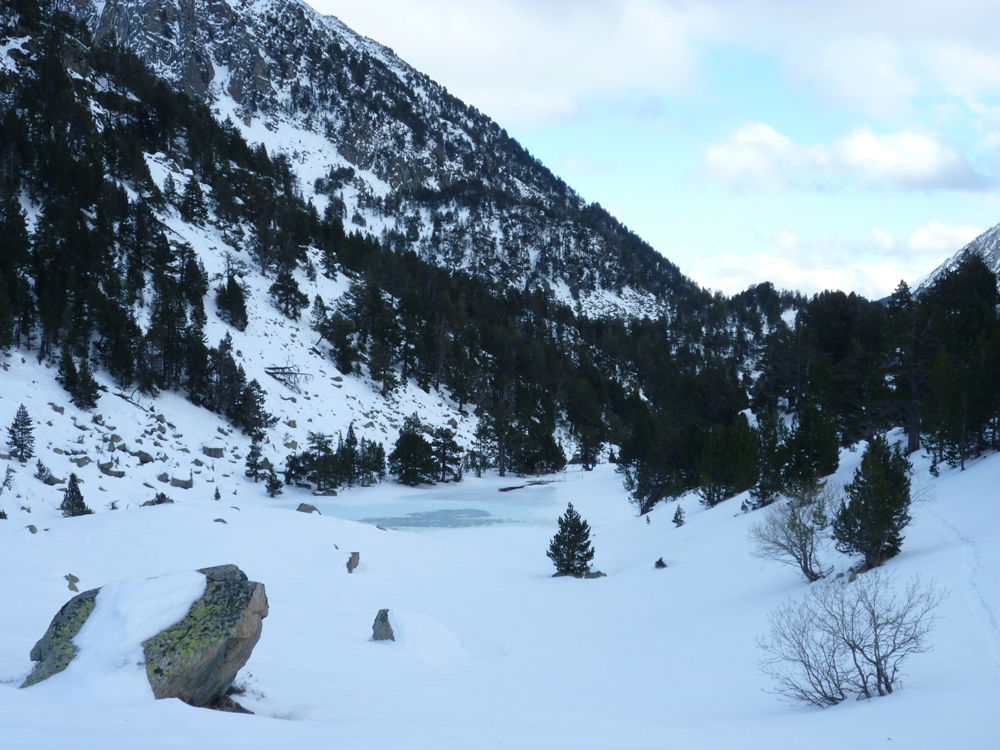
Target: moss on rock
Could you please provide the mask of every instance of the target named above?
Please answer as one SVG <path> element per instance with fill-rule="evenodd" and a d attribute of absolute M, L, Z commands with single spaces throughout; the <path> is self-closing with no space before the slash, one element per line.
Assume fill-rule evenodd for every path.
<path fill-rule="evenodd" d="M 53 618 L 46 632 L 30 651 L 30 658 L 37 663 L 32 671 L 22 684 L 22 688 L 28 687 L 44 680 L 64 670 L 76 655 L 77 649 L 73 640 L 95 607 L 95 599 L 100 589 L 93 589 L 79 594 L 68 601 Z"/>

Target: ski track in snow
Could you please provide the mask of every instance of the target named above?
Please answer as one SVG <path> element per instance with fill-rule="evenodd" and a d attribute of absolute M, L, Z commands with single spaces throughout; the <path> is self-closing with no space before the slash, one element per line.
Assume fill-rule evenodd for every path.
<path fill-rule="evenodd" d="M 988 638 L 990 655 L 996 679 L 1000 683 L 1000 622 L 978 580 L 985 570 L 978 544 L 966 535 L 940 512 L 934 509 L 931 504 L 925 504 L 924 509 L 944 533 L 960 545 L 963 567 L 965 588 L 976 609 L 981 612 L 981 619 L 992 636 Z"/>

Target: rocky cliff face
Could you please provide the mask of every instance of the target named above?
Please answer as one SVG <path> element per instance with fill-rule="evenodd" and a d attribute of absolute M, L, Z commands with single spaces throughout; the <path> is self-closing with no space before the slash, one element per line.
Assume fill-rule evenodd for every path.
<path fill-rule="evenodd" d="M 220 119 L 230 117 L 249 139 L 286 154 L 301 179 L 301 190 L 322 211 L 335 211 L 349 229 L 376 234 L 398 249 L 411 249 L 437 264 L 474 273 L 523 288 L 549 288 L 590 315 L 658 312 L 701 292 L 670 263 L 596 205 L 585 205 L 577 194 L 534 159 L 499 126 L 379 45 L 356 34 L 333 17 L 325 17 L 294 0 L 55 0 L 60 7 L 85 20 L 97 39 L 127 45 L 172 85 L 210 104 Z"/>

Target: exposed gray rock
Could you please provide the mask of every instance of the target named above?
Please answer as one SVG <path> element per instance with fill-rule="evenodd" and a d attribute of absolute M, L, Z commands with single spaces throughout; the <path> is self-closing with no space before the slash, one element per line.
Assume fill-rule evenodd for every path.
<path fill-rule="evenodd" d="M 76 584 L 79 583 L 80 579 L 72 573 L 69 573 L 64 576 L 64 578 L 68 583 L 68 590 L 75 592 L 80 592 Z"/>
<path fill-rule="evenodd" d="M 114 464 L 111 460 L 107 462 L 98 462 L 98 469 L 105 475 L 117 478 L 123 478 L 125 475 L 125 471 L 117 470 L 113 468 Z"/>
<path fill-rule="evenodd" d="M 211 706 L 224 696 L 236 675 L 248 659 L 261 634 L 262 620 L 268 613 L 268 604 L 263 584 L 248 580 L 246 575 L 233 564 L 200 570 L 208 578 L 204 595 L 194 603 L 185 619 L 143 643 L 147 675 L 156 698 L 177 697 L 191 705 Z"/>
<path fill-rule="evenodd" d="M 202 453 L 211 458 L 217 458 L 215 459 L 223 458 L 225 453 L 224 448 L 217 446 L 202 446 Z"/>
<path fill-rule="evenodd" d="M 45 485 L 50 486 L 55 486 L 64 483 L 65 479 L 57 477 L 51 474 L 49 474 L 42 480 Z"/>
<path fill-rule="evenodd" d="M 213 706 L 223 698 L 236 675 L 248 659 L 261 634 L 262 620 L 269 613 L 264 585 L 252 581 L 235 565 L 225 565 L 200 570 L 207 578 L 204 595 L 194 602 L 184 618 L 142 644 L 147 676 L 156 698 L 176 697 L 194 706 Z M 78 652 L 73 640 L 95 607 L 98 588 L 77 595 L 64 605 L 55 616 L 45 634 L 31 650 L 31 659 L 38 663 L 21 687 L 29 687 L 65 669 Z"/>
<path fill-rule="evenodd" d="M 348 561 L 346 565 L 348 574 L 351 574 L 358 567 L 360 560 L 360 556 L 359 552 L 352 552 Z"/>
<path fill-rule="evenodd" d="M 193 486 L 193 476 L 190 476 L 186 479 L 176 477 L 172 477 L 170 483 L 172 487 L 184 489 L 191 489 Z"/>
<path fill-rule="evenodd" d="M 217 523 L 226 524 L 227 526 L 227 522 L 225 519 L 221 518 L 217 518 L 212 520 L 214 521 L 213 522 Z"/>
<path fill-rule="evenodd" d="M 21 685 L 22 688 L 28 687 L 64 670 L 76 655 L 77 649 L 72 641 L 94 608 L 99 589 L 93 589 L 77 595 L 64 604 L 52 620 L 46 632 L 30 651 L 30 659 L 37 663 L 32 671 Z"/>
<path fill-rule="evenodd" d="M 157 476 L 158 481 L 162 483 L 169 483 L 170 479 L 170 475 L 165 471 Z"/>
<path fill-rule="evenodd" d="M 312 513 L 321 514 L 319 510 L 314 506 L 310 504 L 304 503 L 300 503 L 296 510 L 299 512 L 308 513 Z"/>
<path fill-rule="evenodd" d="M 389 621 L 389 609 L 380 609 L 374 621 L 372 639 L 376 641 L 381 641 L 388 640 L 395 641 L 393 630 Z"/>
<path fill-rule="evenodd" d="M 77 467 L 82 468 L 92 463 L 92 459 L 87 456 L 81 456 L 74 458 L 70 459 L 70 462 L 77 466 Z"/>
<path fill-rule="evenodd" d="M 135 457 L 140 461 L 140 465 L 144 465 L 150 463 L 154 461 L 154 457 L 146 451 L 140 449 L 132 454 Z"/>

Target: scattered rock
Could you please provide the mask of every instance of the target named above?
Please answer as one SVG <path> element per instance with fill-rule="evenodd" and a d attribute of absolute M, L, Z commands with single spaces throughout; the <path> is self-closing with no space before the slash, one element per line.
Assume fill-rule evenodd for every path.
<path fill-rule="evenodd" d="M 29 524 L 29 525 L 25 527 L 28 529 L 31 534 L 36 534 L 38 530 L 36 526 L 32 524 Z"/>
<path fill-rule="evenodd" d="M 65 408 L 56 404 L 49 402 L 49 404 L 53 411 L 59 414 L 64 414 Z"/>
<path fill-rule="evenodd" d="M 140 449 L 131 454 L 138 459 L 141 465 L 145 465 L 154 461 L 154 457 L 146 451 Z"/>
<path fill-rule="evenodd" d="M 358 567 L 360 560 L 360 553 L 355 551 L 351 553 L 350 557 L 346 565 L 348 574 L 351 574 Z"/>
<path fill-rule="evenodd" d="M 224 448 L 217 446 L 202 446 L 202 453 L 209 457 L 218 459 L 224 457 Z"/>
<path fill-rule="evenodd" d="M 64 483 L 66 479 L 59 478 L 50 474 L 43 480 L 43 484 L 50 486 L 55 486 Z"/>
<path fill-rule="evenodd" d="M 588 571 L 583 577 L 586 579 L 594 579 L 606 577 L 606 574 L 600 571 Z"/>
<path fill-rule="evenodd" d="M 112 461 L 106 462 L 98 462 L 98 469 L 105 475 L 117 478 L 121 478 L 125 477 L 125 472 L 120 470 L 115 470 L 113 467 L 114 465 Z"/>
<path fill-rule="evenodd" d="M 170 479 L 170 475 L 165 471 L 157 476 L 157 480 L 162 483 L 169 483 Z"/>
<path fill-rule="evenodd" d="M 374 621 L 372 639 L 376 641 L 383 641 L 388 640 L 395 641 L 393 630 L 389 621 L 389 609 L 380 609 Z"/>
<path fill-rule="evenodd" d="M 213 519 L 213 522 L 218 523 L 220 523 L 228 525 L 226 520 L 222 518 Z"/>
<path fill-rule="evenodd" d="M 667 567 L 667 565 L 664 561 L 662 557 L 655 562 L 654 567 L 657 569 L 663 569 Z"/>
<path fill-rule="evenodd" d="M 70 459 L 70 462 L 77 466 L 77 467 L 82 468 L 92 463 L 92 459 L 87 456 L 82 456 L 76 458 Z"/>
<path fill-rule="evenodd" d="M 458 430 L 459 424 L 457 420 L 453 417 L 446 423 L 454 430 Z"/>
<path fill-rule="evenodd" d="M 284 447 L 290 450 L 298 450 L 299 444 L 294 440 L 290 440 L 284 443 Z"/>
<path fill-rule="evenodd" d="M 156 421 L 162 424 L 166 422 L 165 414 L 159 413 L 154 416 L 155 421 Z"/>
<path fill-rule="evenodd" d="M 266 457 L 261 459 L 260 464 L 261 469 L 265 471 L 269 471 L 274 469 L 272 462 Z"/>
<path fill-rule="evenodd" d="M 314 513 L 322 515 L 318 509 L 314 506 L 310 504 L 304 503 L 300 503 L 296 510 L 299 512 L 308 513 Z"/>
<path fill-rule="evenodd" d="M 143 502 L 140 507 L 149 507 L 167 504 L 174 504 L 174 500 L 163 493 L 160 492 L 155 495 L 153 499 Z"/>
<path fill-rule="evenodd" d="M 175 477 L 171 477 L 170 484 L 172 487 L 184 489 L 192 489 L 194 482 L 191 474 L 188 479 L 183 479 Z"/>
<path fill-rule="evenodd" d="M 203 461 L 201 459 L 195 458 L 192 462 L 194 466 L 202 467 L 205 465 Z"/>
<path fill-rule="evenodd" d="M 60 455 L 64 455 L 66 452 L 62 449 L 57 447 L 52 449 L 53 453 L 59 454 Z M 6 457 L 9 458 L 9 456 Z"/>
<path fill-rule="evenodd" d="M 288 419 L 285 423 L 288 427 L 293 429 L 297 428 L 297 424 L 296 420 L 292 419 Z"/>
<path fill-rule="evenodd" d="M 64 578 L 68 583 L 68 589 L 74 592 L 78 592 L 79 590 L 76 584 L 80 582 L 80 579 L 73 574 L 69 573 L 64 576 Z"/>

